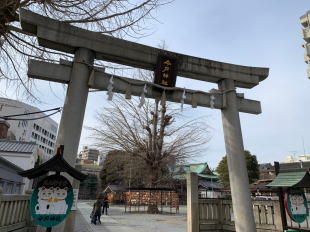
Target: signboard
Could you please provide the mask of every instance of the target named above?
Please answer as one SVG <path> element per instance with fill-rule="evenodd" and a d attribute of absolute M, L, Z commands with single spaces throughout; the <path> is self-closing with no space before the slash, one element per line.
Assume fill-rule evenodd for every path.
<path fill-rule="evenodd" d="M 285 207 L 287 212 L 290 217 L 294 222 L 301 223 L 306 220 L 306 219 L 309 214 L 308 206 L 306 197 L 303 191 L 299 189 L 290 189 L 285 195 Z"/>
<path fill-rule="evenodd" d="M 175 87 L 176 80 L 177 66 L 177 60 L 174 58 L 167 56 L 163 55 L 159 55 L 158 58 L 155 72 L 155 76 L 154 83 L 157 84 L 167 87 Z"/>
<path fill-rule="evenodd" d="M 38 183 L 32 194 L 30 201 L 30 212 L 33 219 L 35 223 L 44 227 L 52 227 L 62 222 L 66 218 L 70 211 L 72 206 L 73 200 L 73 192 L 72 187 L 69 181 L 64 177 L 60 175 L 52 175 L 48 176 Z"/>
<path fill-rule="evenodd" d="M 73 202 L 71 210 L 76 210 L 77 208 L 78 197 L 79 189 L 73 189 Z"/>

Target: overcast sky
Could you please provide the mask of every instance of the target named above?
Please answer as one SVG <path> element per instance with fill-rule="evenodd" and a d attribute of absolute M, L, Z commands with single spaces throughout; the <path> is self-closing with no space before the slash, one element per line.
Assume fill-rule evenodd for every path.
<path fill-rule="evenodd" d="M 310 153 L 310 103 L 310 81 L 306 76 L 307 66 L 303 60 L 304 49 L 300 46 L 304 43 L 301 34 L 301 25 L 298 18 L 310 9 L 310 1 L 273 0 L 251 1 L 245 0 L 233 1 L 221 0 L 203 0 L 199 1 L 176 1 L 171 5 L 162 9 L 159 14 L 162 24 L 156 26 L 157 30 L 155 34 L 141 41 L 150 45 L 155 43 L 154 38 L 165 40 L 169 50 L 205 58 L 236 64 L 270 68 L 270 76 L 258 86 L 250 90 L 238 89 L 238 92 L 244 92 L 247 98 L 261 101 L 263 111 L 261 115 L 252 115 L 241 113 L 241 120 L 244 142 L 244 147 L 257 156 L 259 162 L 285 161 L 288 154 L 297 154 Z M 203 108 L 193 109 L 194 112 L 210 115 L 209 122 L 213 128 L 212 133 L 212 139 L 202 161 L 207 161 L 214 168 L 225 153 L 220 111 Z M 186 86 L 192 85 L 196 88 L 207 90 L 208 86 L 201 88 L 201 83 L 186 80 Z M 185 81 L 178 81 L 179 86 L 183 86 Z"/>
<path fill-rule="evenodd" d="M 306 75 L 307 66 L 303 60 L 304 49 L 300 46 L 304 43 L 301 34 L 301 25 L 298 18 L 310 9 L 309 0 L 237 0 L 176 0 L 171 4 L 165 6 L 158 10 L 156 16 L 159 22 L 153 22 L 147 26 L 153 29 L 151 35 L 135 42 L 157 47 L 164 40 L 168 50 L 176 52 L 219 61 L 242 65 L 270 68 L 270 76 L 256 87 L 250 90 L 238 89 L 238 92 L 244 92 L 246 98 L 261 101 L 263 114 L 258 115 L 240 114 L 244 143 L 244 147 L 257 156 L 259 162 L 285 161 L 288 155 L 310 153 L 310 106 L 310 81 Z M 225 153 L 221 116 L 220 111 L 200 107 L 190 110 L 189 114 L 200 115 L 207 115 L 211 130 L 212 138 L 205 153 L 193 162 L 207 162 L 214 168 Z M 64 91 L 58 91 L 59 99 L 49 92 L 48 85 L 40 81 L 36 84 L 41 91 L 40 96 L 45 103 L 38 105 L 42 110 L 63 105 Z M 94 111 L 106 104 L 106 93 L 90 93 L 85 118 L 84 125 L 94 125 Z M 206 91 L 216 86 L 214 85 L 178 77 L 177 86 Z M 83 130 L 80 146 L 91 145 L 87 138 L 88 133 Z M 61 118 L 57 116 L 53 118 L 57 121 Z"/>

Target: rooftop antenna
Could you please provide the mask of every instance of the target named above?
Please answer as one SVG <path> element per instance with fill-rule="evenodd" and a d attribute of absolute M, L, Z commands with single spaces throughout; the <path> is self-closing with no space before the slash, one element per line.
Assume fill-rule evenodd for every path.
<path fill-rule="evenodd" d="M 296 157 L 296 153 L 299 151 L 296 150 L 290 150 L 292 151 L 288 151 L 292 154 L 294 161 L 295 162 Z"/>
<path fill-rule="evenodd" d="M 305 149 L 304 142 L 304 138 L 302 136 L 302 139 L 303 151 L 304 156 L 306 154 Z"/>

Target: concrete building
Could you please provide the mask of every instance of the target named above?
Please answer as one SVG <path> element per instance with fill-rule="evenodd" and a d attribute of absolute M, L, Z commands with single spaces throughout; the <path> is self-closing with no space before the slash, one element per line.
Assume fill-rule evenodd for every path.
<path fill-rule="evenodd" d="M 8 161 L 7 159 L 0 157 L 0 194 L 21 194 L 23 190 L 24 185 L 23 181 L 23 177 L 19 175 L 18 174 L 19 171 L 23 171 L 23 169 L 22 169 L 13 163 Z"/>
<path fill-rule="evenodd" d="M 305 52 L 304 59 L 307 64 L 308 64 L 308 68 L 307 73 L 308 78 L 310 78 L 310 11 L 304 14 L 304 15 L 300 17 L 300 21 L 303 27 L 302 32 L 303 39 L 305 40 L 305 44 L 303 44 L 304 49 L 305 47 Z"/>
<path fill-rule="evenodd" d="M 38 158 L 38 150 L 37 145 L 33 142 L 16 141 L 10 140 L 0 140 L 0 157 L 1 157 L 17 166 L 22 169 L 25 170 L 33 168 Z M 24 192 L 32 189 L 32 181 L 27 178 L 23 178 L 23 182 L 24 184 L 23 188 L 22 193 L 26 193 Z"/>
<path fill-rule="evenodd" d="M 95 164 L 96 164 L 98 160 L 98 158 L 100 154 L 99 150 L 91 148 L 87 147 L 89 146 L 84 146 L 82 151 L 80 151 L 79 155 L 79 159 L 84 160 L 92 161 L 94 165 Z"/>
<path fill-rule="evenodd" d="M 58 125 L 55 121 L 48 117 L 36 120 L 7 120 L 10 126 L 8 130 L 8 138 L 19 141 L 34 142 L 42 149 L 47 156 L 54 154 L 54 151 L 56 139 Z M 37 108 L 19 101 L 5 98 L 0 98 L 0 117 L 6 116 L 41 111 Z M 43 112 L 38 114 L 27 115 L 16 117 L 14 118 L 26 119 L 42 117 L 46 116 Z"/>
<path fill-rule="evenodd" d="M 101 166 L 102 165 L 103 165 L 105 159 L 105 155 L 101 154 L 98 156 L 97 165 Z"/>
<path fill-rule="evenodd" d="M 304 155 L 299 155 L 298 158 L 295 158 L 292 156 L 291 155 L 287 157 L 287 163 L 300 162 L 305 162 L 310 161 L 310 154 L 302 154 Z"/>

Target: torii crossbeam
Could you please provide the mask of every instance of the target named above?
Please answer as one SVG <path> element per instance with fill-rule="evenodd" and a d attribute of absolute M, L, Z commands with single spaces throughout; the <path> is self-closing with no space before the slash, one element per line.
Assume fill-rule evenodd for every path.
<path fill-rule="evenodd" d="M 93 66 L 94 59 L 109 61 L 129 66 L 151 70 L 155 69 L 158 54 L 164 54 L 178 59 L 177 75 L 184 77 L 218 84 L 220 93 L 215 100 L 213 107 L 221 110 L 227 155 L 236 231 L 241 232 L 256 232 L 249 189 L 247 172 L 244 155 L 244 150 L 240 123 L 239 112 L 257 114 L 261 113 L 260 102 L 247 99 L 236 93 L 236 87 L 251 88 L 257 85 L 268 76 L 269 69 L 236 65 L 189 56 L 135 43 L 94 32 L 86 30 L 21 9 L 20 14 L 22 29 L 37 36 L 39 45 L 52 49 L 68 53 L 74 54 L 73 64 L 53 64 L 30 60 L 28 73 L 30 77 L 69 84 L 58 133 L 56 145 L 63 144 L 65 148 L 66 160 L 74 167 L 82 127 L 89 88 L 107 90 L 109 75 L 99 70 L 95 70 Z M 140 95 L 144 84 L 152 85 L 151 83 L 141 82 L 127 78 L 116 77 L 113 91 L 123 93 L 127 92 L 126 83 L 131 83 L 131 95 Z M 195 97 L 196 105 L 207 107 L 211 107 L 210 100 L 211 93 L 187 90 L 185 103 L 192 105 Z M 167 100 L 179 103 L 183 89 L 174 88 L 167 96 Z M 73 232 L 74 224 L 74 213 L 66 224 L 65 231 Z M 191 232 L 198 228 L 198 219 L 191 215 L 187 215 L 192 224 Z M 157 98 L 161 96 L 160 91 L 153 90 L 146 97 Z"/>
<path fill-rule="evenodd" d="M 60 64 L 56 64 L 30 59 L 28 65 L 28 76 L 32 78 L 67 84 L 70 82 L 70 76 L 72 69 L 73 62 L 60 62 Z M 185 89 L 186 96 L 184 103 L 196 106 L 211 107 L 210 103 L 211 101 L 210 96 L 213 95 L 218 96 L 215 98 L 214 107 L 216 109 L 224 109 L 226 104 L 224 98 L 225 93 L 221 93 L 220 91 L 213 93 L 204 92 L 181 88 L 164 88 L 171 91 L 166 91 L 166 100 L 169 101 L 179 103 Z M 155 85 L 149 82 L 113 75 L 114 81 L 114 87 L 113 92 L 125 94 L 129 89 L 132 96 L 140 96 L 143 91 L 144 85 L 151 87 Z M 89 80 L 88 85 L 89 88 L 107 91 L 107 89 L 111 75 L 100 70 L 94 70 L 94 73 Z M 259 101 L 249 100 L 240 95 L 241 96 L 237 96 L 238 106 L 238 111 L 241 112 L 253 114 L 261 114 L 261 106 Z M 146 94 L 146 97 L 159 99 L 162 95 L 162 91 L 158 88 L 151 88 L 150 92 Z"/>

